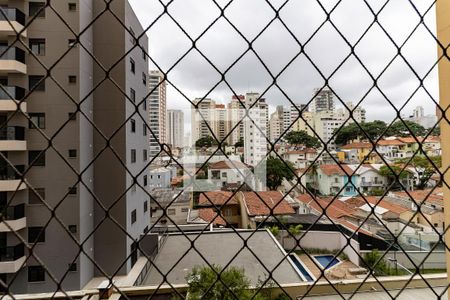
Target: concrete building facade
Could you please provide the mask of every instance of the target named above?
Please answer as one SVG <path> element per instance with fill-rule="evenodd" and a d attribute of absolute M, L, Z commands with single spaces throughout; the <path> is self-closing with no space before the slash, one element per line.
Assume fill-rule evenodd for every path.
<path fill-rule="evenodd" d="M 149 214 L 143 212 L 144 203 L 150 199 L 141 187 L 122 194 L 133 182 L 131 175 L 127 173 L 126 168 L 133 174 L 139 174 L 146 164 L 142 155 L 148 148 L 148 137 L 144 135 L 148 111 L 142 100 L 148 93 L 148 86 L 142 80 L 148 76 L 148 62 L 143 53 L 148 51 L 148 41 L 139 22 L 127 1 L 121 0 L 109 4 L 112 12 L 106 12 L 91 25 L 92 20 L 106 8 L 102 1 L 82 0 L 69 3 L 62 1 L 52 2 L 52 7 L 58 12 L 59 16 L 42 1 L 3 1 L 13 19 L 11 24 L 19 31 L 29 22 L 27 29 L 20 34 L 23 43 L 16 41 L 16 34 L 7 20 L 0 20 L 0 34 L 5 48 L 11 46 L 9 54 L 0 58 L 0 84 L 9 92 L 0 106 L 1 116 L 7 123 L 0 135 L 0 147 L 8 160 L 2 160 L 0 183 L 0 199 L 11 211 L 7 226 L 0 226 L 0 245 L 9 254 L 0 258 L 0 279 L 9 285 L 11 293 L 28 293 L 56 291 L 58 281 L 64 290 L 77 290 L 82 288 L 96 275 L 126 274 L 132 267 L 137 253 L 131 245 L 140 236 L 149 222 Z M 33 247 L 33 256 L 26 260 L 30 254 L 21 239 Z M 46 69 L 55 64 L 48 79 Z M 114 66 L 105 81 L 105 71 Z M 105 209 L 109 209 L 110 219 L 105 219 Z M 132 88 L 135 92 L 134 103 L 130 94 Z M 25 171 L 24 182 L 18 172 Z M 17 101 L 23 101 L 19 106 L 21 111 L 17 112 Z M 29 45 L 30 51 L 25 50 L 23 44 Z M 61 18 L 70 26 L 71 30 L 62 22 Z M 102 67 L 92 59 L 94 55 Z M 143 176 L 139 176 L 138 181 L 142 184 Z M 75 34 L 81 34 L 78 43 Z M 54 208 L 57 218 L 51 215 Z M 127 26 L 122 25 L 116 17 Z"/>
<path fill-rule="evenodd" d="M 151 134 L 149 134 L 150 150 L 150 156 L 157 156 L 161 149 L 160 144 L 165 144 L 167 135 L 166 130 L 166 118 L 167 112 L 166 101 L 166 88 L 167 84 L 164 78 L 164 74 L 157 70 L 151 70 L 149 76 L 149 87 L 150 91 L 149 102 L 149 121 Z"/>

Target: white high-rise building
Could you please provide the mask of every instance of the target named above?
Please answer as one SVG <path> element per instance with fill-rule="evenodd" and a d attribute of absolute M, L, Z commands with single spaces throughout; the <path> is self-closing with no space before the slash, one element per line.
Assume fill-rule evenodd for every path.
<path fill-rule="evenodd" d="M 425 115 L 424 108 L 421 106 L 417 106 L 413 111 L 413 115 L 407 119 L 422 126 L 427 129 L 433 127 L 437 123 L 438 119 L 436 115 L 428 114 L 430 115 Z"/>
<path fill-rule="evenodd" d="M 245 102 L 245 96 L 241 95 L 235 96 L 233 94 L 231 101 L 228 105 L 228 120 L 229 128 L 232 132 L 228 140 L 230 145 L 234 145 L 242 139 L 244 138 L 244 121 L 240 122 L 245 114 L 245 110 L 243 105 L 241 104 Z"/>
<path fill-rule="evenodd" d="M 335 116 L 336 118 L 341 120 L 348 124 L 353 123 L 355 119 L 357 123 L 361 123 L 366 121 L 366 110 L 359 105 L 359 106 L 355 108 L 355 105 L 351 102 L 346 102 L 346 106 L 347 106 L 349 110 L 348 110 L 344 107 L 338 108 L 335 112 Z M 354 119 L 350 118 L 350 113 L 349 109 L 350 110 L 352 111 L 353 118 Z"/>
<path fill-rule="evenodd" d="M 268 106 L 265 100 L 257 93 L 247 93 L 245 97 L 245 104 L 246 108 L 251 108 L 247 111 L 250 118 L 246 117 L 244 123 L 244 162 L 249 165 L 255 166 L 265 159 L 267 152 L 267 141 L 268 125 L 269 121 L 268 116 Z M 256 101 L 257 103 L 253 105 Z"/>
<path fill-rule="evenodd" d="M 166 102 L 166 87 L 167 83 L 164 79 L 164 74 L 157 70 L 154 70 L 149 72 L 149 87 L 150 91 L 149 104 L 149 126 L 152 133 L 149 134 L 150 138 L 150 156 L 156 156 L 160 151 L 160 144 L 166 143 L 166 117 L 167 113 Z"/>
<path fill-rule="evenodd" d="M 275 142 L 280 136 L 282 132 L 283 122 L 283 120 L 281 119 L 278 111 L 275 112 L 270 115 L 269 126 L 269 138 L 271 142 Z"/>
<path fill-rule="evenodd" d="M 202 99 L 198 98 L 193 101 L 193 104 L 198 106 L 196 109 L 194 105 L 191 108 L 191 122 L 192 144 L 194 145 L 196 141 L 203 137 L 212 136 L 212 132 L 214 132 L 214 111 L 216 107 L 216 102 L 209 98 Z"/>
<path fill-rule="evenodd" d="M 175 148 L 182 148 L 184 145 L 183 141 L 184 137 L 184 114 L 182 110 L 176 110 L 170 109 L 172 110 L 167 110 L 167 143 Z"/>

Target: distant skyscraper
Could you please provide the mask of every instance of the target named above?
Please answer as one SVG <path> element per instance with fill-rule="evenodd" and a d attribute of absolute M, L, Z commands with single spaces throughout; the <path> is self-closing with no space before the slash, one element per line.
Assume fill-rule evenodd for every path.
<path fill-rule="evenodd" d="M 167 143 L 173 147 L 180 147 L 180 148 L 184 146 L 183 142 L 184 136 L 184 114 L 182 110 L 167 110 Z"/>
<path fill-rule="evenodd" d="M 166 104 L 166 83 L 164 80 L 164 75 L 159 71 L 155 70 L 150 72 L 149 77 L 149 88 L 151 93 L 149 99 L 149 126 L 153 134 L 149 133 L 150 139 L 150 155 L 154 156 L 158 154 L 160 150 L 159 144 L 166 143 L 166 117 L 167 113 Z M 155 136 L 154 138 L 153 133 Z"/>
<path fill-rule="evenodd" d="M 334 99 L 335 96 L 331 90 L 327 87 L 326 87 L 322 89 L 316 88 L 318 89 L 314 89 L 314 91 L 313 95 L 316 95 L 313 99 L 310 104 L 310 111 L 313 112 L 329 111 L 333 111 L 335 106 Z"/>
<path fill-rule="evenodd" d="M 258 165 L 266 157 L 267 149 L 267 142 L 266 138 L 268 135 L 269 120 L 268 111 L 268 106 L 265 100 L 257 93 L 247 93 L 245 97 L 245 105 L 247 108 L 252 107 L 248 112 L 250 119 L 246 117 L 244 121 L 244 162 L 249 165 L 254 166 Z M 257 103 L 253 105 L 256 101 Z"/>
<path fill-rule="evenodd" d="M 198 98 L 193 101 L 193 104 L 198 106 L 196 109 L 193 105 L 191 108 L 191 123 L 192 143 L 194 144 L 198 139 L 209 136 L 212 136 L 212 132 L 214 132 L 214 111 L 216 107 L 216 102 L 209 98 L 202 99 Z"/>

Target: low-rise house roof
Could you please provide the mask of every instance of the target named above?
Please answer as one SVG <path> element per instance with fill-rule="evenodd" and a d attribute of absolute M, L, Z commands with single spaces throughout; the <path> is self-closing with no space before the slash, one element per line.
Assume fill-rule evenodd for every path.
<path fill-rule="evenodd" d="M 247 210 L 248 216 L 257 216 L 278 215 L 282 215 L 293 214 L 296 212 L 294 210 L 284 198 L 284 196 L 281 192 L 277 191 L 262 191 L 260 192 L 243 192 L 243 200 Z"/>
<path fill-rule="evenodd" d="M 357 142 L 353 143 L 347 144 L 341 147 L 343 149 L 358 149 L 369 148 L 373 148 L 373 145 L 371 143 L 365 142 Z"/>
<path fill-rule="evenodd" d="M 248 167 L 247 165 L 239 161 L 236 161 L 229 160 L 225 161 L 220 161 L 213 163 L 212 163 L 207 167 L 211 170 L 224 169 L 247 169 Z"/>
<path fill-rule="evenodd" d="M 214 209 L 210 208 L 200 208 L 202 209 L 198 209 L 198 217 L 205 221 L 205 222 L 210 223 L 214 225 L 221 226 L 226 226 L 227 224 L 226 222 Z"/>
<path fill-rule="evenodd" d="M 392 193 L 396 196 L 401 198 L 408 199 L 408 200 L 412 198 L 416 203 L 419 203 L 425 200 L 425 202 L 431 205 L 433 205 L 443 207 L 444 203 L 442 188 L 438 187 L 437 187 L 433 189 L 416 190 L 412 191 L 409 191 L 407 194 L 405 191 L 393 192 Z"/>
<path fill-rule="evenodd" d="M 337 175 L 351 175 L 353 172 L 351 168 L 344 164 L 339 165 L 335 164 L 323 164 L 319 166 L 320 170 L 326 175 L 328 176 Z"/>
<path fill-rule="evenodd" d="M 233 195 L 233 193 L 228 191 L 212 191 L 210 192 L 202 192 L 199 197 L 199 206 L 208 206 L 213 205 L 220 206 L 228 204 L 237 204 L 239 203 Z"/>
<path fill-rule="evenodd" d="M 403 143 L 402 141 L 395 139 L 391 140 L 381 140 L 377 142 L 377 145 L 386 146 L 399 146 L 404 145 L 404 141 Z"/>

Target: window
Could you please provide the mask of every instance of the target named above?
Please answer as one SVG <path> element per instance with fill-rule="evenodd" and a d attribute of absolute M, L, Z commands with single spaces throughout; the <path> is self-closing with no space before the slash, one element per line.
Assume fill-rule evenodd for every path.
<path fill-rule="evenodd" d="M 136 98 L 136 94 L 134 89 L 132 87 L 130 90 L 130 98 L 133 103 L 135 103 Z"/>
<path fill-rule="evenodd" d="M 148 201 L 144 201 L 144 213 L 148 211 Z"/>
<path fill-rule="evenodd" d="M 143 108 L 142 106 L 143 110 L 145 110 L 146 112 L 147 108 L 147 99 L 144 99 L 143 102 Z"/>
<path fill-rule="evenodd" d="M 75 187 L 70 187 L 68 191 L 68 194 L 71 195 L 76 195 L 77 193 L 77 187 L 73 186 Z"/>
<path fill-rule="evenodd" d="M 148 84 L 147 83 L 147 78 L 145 73 L 143 71 L 142 76 L 142 80 L 144 85 Z"/>
<path fill-rule="evenodd" d="M 69 85 L 70 84 L 76 84 L 77 82 L 77 76 L 73 75 L 69 75 L 68 78 Z"/>
<path fill-rule="evenodd" d="M 28 227 L 28 243 L 41 243 L 45 242 L 45 231 L 44 227 Z"/>
<path fill-rule="evenodd" d="M 148 179 L 147 175 L 144 175 L 143 178 L 143 185 L 146 186 L 148 185 Z"/>
<path fill-rule="evenodd" d="M 41 266 L 29 266 L 28 269 L 28 282 L 41 282 L 45 281 L 45 269 Z"/>
<path fill-rule="evenodd" d="M 42 56 L 45 55 L 45 39 L 30 39 L 29 42 L 29 48 L 31 49 L 32 53 L 38 56 Z"/>
<path fill-rule="evenodd" d="M 131 214 L 131 224 L 134 224 L 135 223 L 137 219 L 137 215 L 136 210 L 133 210 Z"/>
<path fill-rule="evenodd" d="M 29 16 L 32 17 L 36 15 L 37 18 L 45 18 L 45 2 L 29 2 Z"/>
<path fill-rule="evenodd" d="M 135 35 L 135 34 L 132 28 L 130 26 L 129 30 L 130 34 L 130 41 L 134 46 L 136 42 Z"/>
<path fill-rule="evenodd" d="M 142 54 L 144 62 L 145 61 L 147 60 L 147 55 L 144 49 L 142 49 Z"/>
<path fill-rule="evenodd" d="M 69 232 L 73 233 L 73 234 L 77 233 L 77 225 L 69 225 L 68 228 Z"/>
<path fill-rule="evenodd" d="M 176 210 L 174 209 L 168 209 L 167 212 L 168 215 L 175 215 L 176 214 Z"/>
<path fill-rule="evenodd" d="M 131 57 L 130 59 L 130 69 L 133 74 L 135 74 L 135 62 Z"/>
<path fill-rule="evenodd" d="M 69 11 L 73 12 L 76 11 L 77 7 L 76 3 L 68 3 L 68 7 Z"/>
<path fill-rule="evenodd" d="M 29 113 L 29 129 L 34 129 L 38 128 L 41 129 L 45 129 L 45 113 Z"/>
<path fill-rule="evenodd" d="M 131 149 L 131 163 L 135 163 L 136 161 L 136 151 L 135 149 Z"/>
<path fill-rule="evenodd" d="M 147 126 L 144 122 L 143 127 L 143 136 L 147 136 Z"/>
<path fill-rule="evenodd" d="M 35 188 L 35 190 L 34 192 L 31 188 L 29 191 L 29 204 L 39 204 L 37 205 L 43 204 L 41 200 L 41 199 L 45 201 L 45 189 L 43 188 Z"/>
<path fill-rule="evenodd" d="M 134 119 L 132 119 L 130 120 L 131 124 L 131 132 L 135 133 L 136 131 L 136 123 Z"/>
<path fill-rule="evenodd" d="M 44 166 L 46 165 L 45 152 L 46 151 L 28 151 L 28 162 L 30 166 Z"/>
<path fill-rule="evenodd" d="M 75 149 L 70 149 L 69 148 L 68 153 L 69 158 L 76 158 L 77 156 L 77 150 Z"/>
<path fill-rule="evenodd" d="M 77 270 L 77 263 L 71 263 L 70 265 L 69 263 L 68 271 L 71 272 L 76 272 Z"/>
<path fill-rule="evenodd" d="M 183 208 L 181 208 L 181 212 L 185 213 L 189 211 L 189 208 L 185 207 Z"/>
<path fill-rule="evenodd" d="M 148 157 L 148 153 L 147 149 L 143 149 L 143 160 L 144 162 L 147 161 Z"/>
<path fill-rule="evenodd" d="M 222 176 L 223 178 L 227 178 L 227 173 L 226 172 L 222 172 Z"/>
<path fill-rule="evenodd" d="M 44 76 L 36 75 L 33 75 L 29 76 L 29 88 L 30 92 L 34 87 L 34 91 L 45 91 L 45 81 Z"/>
<path fill-rule="evenodd" d="M 75 121 L 77 116 L 77 113 L 75 112 L 72 112 L 68 113 L 68 119 L 71 121 Z"/>

